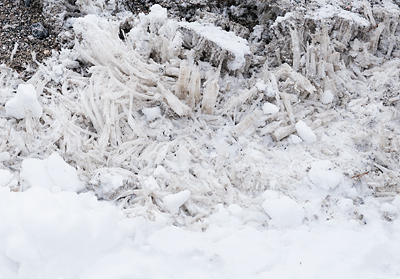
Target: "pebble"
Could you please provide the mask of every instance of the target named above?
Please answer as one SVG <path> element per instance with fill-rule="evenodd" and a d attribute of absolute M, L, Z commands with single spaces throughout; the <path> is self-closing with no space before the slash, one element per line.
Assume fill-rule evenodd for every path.
<path fill-rule="evenodd" d="M 42 39 L 46 38 L 49 34 L 48 30 L 39 22 L 34 24 L 32 24 L 30 30 L 31 28 L 32 34 L 33 36 L 38 39 Z"/>

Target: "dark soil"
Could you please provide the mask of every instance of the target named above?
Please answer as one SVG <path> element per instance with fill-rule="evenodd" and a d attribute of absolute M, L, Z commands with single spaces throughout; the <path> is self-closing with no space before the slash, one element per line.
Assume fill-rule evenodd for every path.
<path fill-rule="evenodd" d="M 55 19 L 45 15 L 43 12 L 43 7 L 40 0 L 34 0 L 28 1 L 30 5 L 26 8 L 24 0 L 0 0 L 0 40 L 1 44 L 0 49 L 0 64 L 5 64 L 21 74 L 22 79 L 29 79 L 29 73 L 25 70 L 29 67 L 35 67 L 36 66 L 32 59 L 32 52 L 36 52 L 36 59 L 39 63 L 51 55 L 53 49 L 60 50 L 60 45 L 57 40 L 57 36 L 60 28 L 57 24 Z M 33 36 L 31 29 L 31 25 L 40 22 L 49 31 L 49 35 L 43 39 L 38 39 Z M 17 42 L 18 44 L 17 50 L 11 62 L 11 55 Z"/>

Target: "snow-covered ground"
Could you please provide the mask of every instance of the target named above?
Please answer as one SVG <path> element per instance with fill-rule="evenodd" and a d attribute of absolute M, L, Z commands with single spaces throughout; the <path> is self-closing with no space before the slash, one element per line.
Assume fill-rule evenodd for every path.
<path fill-rule="evenodd" d="M 206 13 L 190 24 L 168 16 L 166 9 L 154 4 L 149 14 L 136 16 L 129 12 L 110 13 L 116 1 L 79 1 L 75 2 L 87 16 L 67 19 L 64 37 L 75 43 L 39 66 L 32 78 L 24 84 L 17 74 L 2 65 L 0 69 L 0 164 L 0 278 L 64 278 L 400 278 L 400 198 L 398 194 L 400 129 L 398 97 L 400 56 L 397 25 L 400 9 L 388 0 L 372 7 L 369 2 L 311 1 L 307 9 L 297 8 L 276 19 L 267 27 L 258 24 L 246 39 L 212 24 L 212 16 Z M 266 32 L 273 34 L 268 45 L 261 37 Z"/>

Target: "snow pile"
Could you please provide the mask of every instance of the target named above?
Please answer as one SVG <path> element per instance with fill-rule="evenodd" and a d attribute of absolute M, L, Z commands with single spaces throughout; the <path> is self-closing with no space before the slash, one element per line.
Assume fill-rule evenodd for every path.
<path fill-rule="evenodd" d="M 377 218 L 378 213 L 371 200 L 363 204 L 362 213 L 370 217 L 372 222 L 365 226 L 355 220 L 339 217 L 329 221 L 321 221 L 318 226 L 299 225 L 301 215 L 295 202 L 287 197 L 280 198 L 266 197 L 270 205 L 275 202 L 284 209 L 283 215 L 273 208 L 278 219 L 288 213 L 291 227 L 276 229 L 265 229 L 262 225 L 266 220 L 265 214 L 233 204 L 228 207 L 217 205 L 212 216 L 197 223 L 205 230 L 190 230 L 170 224 L 160 215 L 156 215 L 152 221 L 139 216 L 127 218 L 114 206 L 104 201 L 100 203 L 92 193 L 57 192 L 52 194 L 48 189 L 33 187 L 23 192 L 11 192 L 6 188 L 0 188 L 0 276 L 7 278 L 125 278 L 129 277 L 154 278 L 188 278 L 237 278 L 294 277 L 355 278 L 398 278 L 400 260 L 399 253 L 399 220 L 395 218 L 389 229 L 387 221 Z M 399 208 L 392 204 L 387 204 L 385 210 L 389 207 L 398 213 Z"/>

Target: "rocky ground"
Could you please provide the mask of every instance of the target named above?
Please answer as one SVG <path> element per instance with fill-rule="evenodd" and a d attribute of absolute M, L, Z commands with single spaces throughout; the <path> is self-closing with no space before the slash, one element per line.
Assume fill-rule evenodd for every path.
<path fill-rule="evenodd" d="M 30 69 L 35 66 L 32 55 L 33 51 L 36 55 L 36 60 L 40 62 L 51 56 L 53 50 L 60 51 L 60 43 L 58 39 L 58 34 L 62 25 L 57 22 L 55 15 L 43 14 L 43 6 L 38 0 L 26 1 L 10 1 L 6 0 L 0 2 L 0 40 L 3 44 L 0 48 L 0 62 L 5 64 L 15 70 L 25 79 L 29 79 L 31 73 Z M 48 32 L 44 38 L 40 37 L 35 37 L 32 31 L 31 26 L 38 23 L 42 24 Z"/>

